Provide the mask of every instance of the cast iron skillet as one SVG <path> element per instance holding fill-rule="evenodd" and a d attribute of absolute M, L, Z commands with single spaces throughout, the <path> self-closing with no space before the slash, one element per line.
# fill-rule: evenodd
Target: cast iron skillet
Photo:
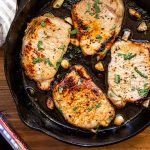
<path fill-rule="evenodd" d="M 70 15 L 70 10 L 72 5 L 78 1 L 76 0 L 66 0 L 66 1 L 61 9 L 56 10 L 50 9 L 50 0 L 42 0 L 40 1 L 34 0 L 30 1 L 26 1 L 22 2 L 14 21 L 9 32 L 6 42 L 4 46 L 5 54 L 5 71 L 7 80 L 12 94 L 16 103 L 19 115 L 21 119 L 24 123 L 30 127 L 43 132 L 55 138 L 65 142 L 77 145 L 84 146 L 102 146 L 119 142 L 129 138 L 135 135 L 141 131 L 145 128 L 150 125 L 150 109 L 143 108 L 141 105 L 137 105 L 129 104 L 123 109 L 116 112 L 123 115 L 127 121 L 121 126 L 117 127 L 112 124 L 109 128 L 100 128 L 97 134 L 92 133 L 88 131 L 77 128 L 67 123 L 57 109 L 51 110 L 47 109 L 46 102 L 47 98 L 51 96 L 51 92 L 44 92 L 39 90 L 34 82 L 30 80 L 25 76 L 20 63 L 21 57 L 20 53 L 21 51 L 22 40 L 27 23 L 34 17 L 43 14 L 47 12 L 53 12 L 57 16 L 63 18 Z M 89 58 L 83 59 L 82 53 L 79 51 L 75 51 L 74 53 L 70 53 L 71 49 L 69 49 L 65 57 L 69 58 L 75 56 L 71 60 L 72 65 L 78 63 L 82 64 L 86 67 L 93 79 L 102 89 L 105 93 L 107 90 L 107 83 L 103 82 L 106 77 L 107 79 L 107 74 L 97 74 L 93 69 L 92 64 L 94 64 L 95 60 L 94 58 Z M 129 17 L 129 15 L 126 11 L 125 18 L 123 25 L 123 29 L 131 29 L 133 32 L 132 38 L 136 40 L 150 41 L 149 33 L 146 35 L 136 32 L 136 28 L 139 22 Z M 126 8 L 135 6 L 142 14 L 144 20 L 149 22 L 149 17 L 144 11 L 134 4 L 127 0 L 125 3 Z M 63 77 L 66 72 L 64 70 L 60 69 L 58 73 L 60 77 L 55 80 L 57 82 Z M 107 57 L 103 62 L 107 70 L 107 65 L 110 60 L 110 52 Z M 31 94 L 30 90 L 34 88 L 35 94 Z M 122 32 L 119 34 L 122 35 Z"/>

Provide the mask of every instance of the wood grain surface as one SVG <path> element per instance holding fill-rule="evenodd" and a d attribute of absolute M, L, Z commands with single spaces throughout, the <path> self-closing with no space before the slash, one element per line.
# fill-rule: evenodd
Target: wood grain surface
<path fill-rule="evenodd" d="M 3 66 L 4 65 L 3 60 L 3 52 L 0 48 L 0 111 L 4 111 L 6 115 L 6 117 L 8 121 L 13 127 L 20 136 L 27 144 L 30 148 L 32 150 L 79 150 L 77 149 L 86 150 L 88 149 L 93 150 L 150 150 L 150 127 L 149 127 L 143 131 L 143 132 L 132 138 L 128 140 L 121 143 L 109 146 L 97 148 L 84 148 L 67 144 L 59 141 L 44 134 L 33 130 L 28 127 L 22 123 L 18 116 L 14 102 L 10 93 L 9 90 L 5 77 Z M 4 149 L 2 149 L 0 148 L 2 150 Z"/>

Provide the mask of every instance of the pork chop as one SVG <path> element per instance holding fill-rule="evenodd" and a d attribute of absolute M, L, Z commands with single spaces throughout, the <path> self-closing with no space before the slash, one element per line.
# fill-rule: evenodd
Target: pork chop
<path fill-rule="evenodd" d="M 113 119 L 115 115 L 115 113 L 114 109 L 105 95 L 102 91 L 102 90 L 98 88 L 92 80 L 92 79 L 87 73 L 83 66 L 74 66 L 68 75 L 66 75 L 64 79 L 54 87 L 53 94 L 53 99 L 55 103 L 56 106 L 63 115 L 66 120 L 70 123 L 78 127 L 89 129 L 95 128 L 96 126 L 100 125 L 105 127 L 108 126 Z"/>
<path fill-rule="evenodd" d="M 112 46 L 111 51 L 111 61 L 108 67 L 108 84 L 109 86 L 108 95 L 110 99 L 113 103 L 115 105 L 119 108 L 124 107 L 127 102 L 136 102 L 141 99 L 147 96 L 149 92 L 150 86 L 150 56 L 149 52 L 150 48 L 150 44 L 148 43 L 138 43 L 130 41 L 118 41 Z"/>
<path fill-rule="evenodd" d="M 120 31 L 124 15 L 124 5 L 122 1 L 123 0 L 81 0 L 81 1 L 73 6 L 72 13 L 72 17 L 74 25 L 74 26 L 79 32 L 78 37 L 80 42 L 80 46 L 82 50 L 82 52 L 86 55 L 93 55 L 97 53 L 101 48 L 106 49 L 110 49 L 111 46 L 114 41 L 114 40 L 119 33 Z"/>
<path fill-rule="evenodd" d="M 27 28 L 25 32 L 25 35 L 23 39 L 22 52 L 22 63 L 25 70 L 26 75 L 31 79 L 35 80 L 37 83 L 38 87 L 42 90 L 49 90 L 50 88 L 50 83 L 52 82 L 55 75 L 56 74 L 59 67 L 64 54 L 66 53 L 67 48 L 70 41 L 70 36 L 69 31 L 71 27 L 70 25 L 64 22 L 64 20 L 60 19 L 60 18 L 51 15 L 47 16 L 40 16 L 34 19 L 29 23 Z"/>

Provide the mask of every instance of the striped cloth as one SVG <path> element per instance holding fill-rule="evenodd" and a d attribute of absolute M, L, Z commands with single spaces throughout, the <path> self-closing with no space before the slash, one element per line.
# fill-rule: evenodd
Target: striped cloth
<path fill-rule="evenodd" d="M 17 6 L 16 1 L 18 0 L 0 0 L 0 48 L 4 42 L 8 32 L 11 24 L 14 18 Z"/>

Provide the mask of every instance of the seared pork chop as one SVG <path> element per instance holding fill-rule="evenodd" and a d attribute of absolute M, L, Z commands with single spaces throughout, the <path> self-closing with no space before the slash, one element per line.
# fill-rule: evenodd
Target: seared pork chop
<path fill-rule="evenodd" d="M 71 27 L 69 24 L 65 23 L 62 19 L 50 15 L 48 16 L 41 16 L 34 19 L 29 23 L 27 28 L 25 32 L 25 35 L 23 39 L 22 54 L 22 63 L 25 70 L 26 75 L 31 79 L 35 80 L 37 82 L 38 86 L 41 90 L 49 90 L 50 88 L 50 84 L 54 77 L 58 69 L 62 59 L 67 49 L 68 45 L 70 41 L 69 31 Z"/>
<path fill-rule="evenodd" d="M 147 96 L 150 88 L 150 56 L 149 52 L 150 48 L 150 44 L 148 43 L 138 43 L 130 41 L 118 41 L 112 46 L 111 51 L 111 61 L 108 68 L 108 81 L 109 89 L 108 94 L 110 99 L 113 103 L 115 105 L 118 107 L 124 107 L 127 101 L 128 102 L 134 102 Z"/>
<path fill-rule="evenodd" d="M 59 83 L 54 87 L 53 94 L 53 99 L 55 103 L 56 106 L 63 115 L 66 120 L 70 123 L 78 127 L 84 128 L 86 129 L 90 129 L 94 128 L 99 125 L 104 126 L 108 126 L 114 117 L 115 113 L 114 109 L 104 94 L 95 84 L 82 66 L 74 66 L 69 74 Z"/>
<path fill-rule="evenodd" d="M 110 49 L 111 46 L 114 41 L 115 37 L 119 34 L 121 27 L 124 15 L 124 6 L 122 0 L 81 0 L 81 1 L 73 6 L 72 13 L 72 17 L 74 25 L 74 26 L 79 32 L 78 36 L 80 43 L 81 48 L 84 54 L 87 55 L 93 55 L 97 53 L 102 47 L 105 49 Z"/>

